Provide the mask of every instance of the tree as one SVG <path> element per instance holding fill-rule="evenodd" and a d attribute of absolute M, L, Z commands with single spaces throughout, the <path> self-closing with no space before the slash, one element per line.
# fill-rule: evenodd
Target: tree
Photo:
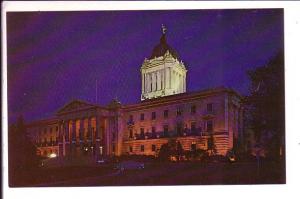
<path fill-rule="evenodd" d="M 168 143 L 163 144 L 161 147 L 158 155 L 159 159 L 163 161 L 170 160 L 171 155 L 172 156 L 176 157 L 177 160 L 180 160 L 180 157 L 183 156 L 184 151 L 182 146 L 180 142 L 175 139 L 170 139 L 169 138 Z"/>
<path fill-rule="evenodd" d="M 9 169 L 9 181 L 11 186 L 13 186 L 20 182 L 20 180 L 24 180 L 25 179 L 21 179 L 21 173 L 28 170 L 29 169 L 35 168 L 38 164 L 38 157 L 36 154 L 36 148 L 30 140 L 26 132 L 26 127 L 22 116 L 20 116 L 17 121 L 16 124 L 12 124 L 9 129 L 8 135 Z"/>
<path fill-rule="evenodd" d="M 247 97 L 246 102 L 250 115 L 248 122 L 255 134 L 256 142 L 263 146 L 267 152 L 268 156 L 276 159 L 280 158 L 280 151 L 284 149 L 285 125 L 285 114 L 284 83 L 284 54 L 282 50 L 266 64 L 248 72 L 251 82 L 250 95 Z"/>
<path fill-rule="evenodd" d="M 215 155 L 217 152 L 215 143 L 214 138 L 212 133 L 210 133 L 209 137 L 207 143 L 208 141 L 207 146 L 208 144 L 207 149 L 209 152 L 210 150 L 210 155 Z"/>
<path fill-rule="evenodd" d="M 171 151 L 169 146 L 168 143 L 166 143 L 162 145 L 159 151 L 158 156 L 159 160 L 164 161 L 170 160 L 169 159 L 171 153 L 170 151 Z"/>

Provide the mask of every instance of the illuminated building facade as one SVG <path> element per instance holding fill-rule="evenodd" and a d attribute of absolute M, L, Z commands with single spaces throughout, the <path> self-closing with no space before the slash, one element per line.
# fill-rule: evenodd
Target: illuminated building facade
<path fill-rule="evenodd" d="M 36 121 L 27 125 L 30 135 L 38 147 L 39 154 L 43 156 L 49 156 L 54 154 L 58 156 L 89 156 L 97 158 L 108 155 L 157 155 L 161 146 L 171 138 L 175 139 L 181 143 L 184 150 L 208 149 L 208 139 L 212 134 L 217 153 L 223 155 L 233 148 L 235 141 L 243 136 L 243 108 L 241 104 L 241 96 L 233 90 L 224 87 L 205 90 L 197 92 L 186 92 L 186 77 L 187 71 L 182 61 L 180 61 L 177 52 L 166 43 L 166 31 L 164 27 L 160 43 L 153 50 L 150 59 L 145 59 L 141 69 L 142 91 L 140 104 L 123 105 L 115 99 L 108 106 L 102 106 L 79 100 L 75 100 L 62 107 L 52 119 Z"/>

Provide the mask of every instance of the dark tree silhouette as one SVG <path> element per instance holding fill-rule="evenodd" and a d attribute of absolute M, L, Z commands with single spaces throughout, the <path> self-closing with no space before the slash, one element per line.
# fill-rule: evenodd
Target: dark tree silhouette
<path fill-rule="evenodd" d="M 259 67 L 254 70 L 248 72 L 251 82 L 250 96 L 247 97 L 246 104 L 249 110 L 250 116 L 248 121 L 255 134 L 256 142 L 263 146 L 266 150 L 268 156 L 276 159 L 280 157 L 280 151 L 284 156 L 285 124 L 285 109 L 284 86 L 284 55 L 283 51 L 281 51 L 264 66 Z"/>
<path fill-rule="evenodd" d="M 217 152 L 214 138 L 212 133 L 210 133 L 207 143 L 208 147 L 207 145 L 207 150 L 210 151 L 210 155 L 215 155 Z"/>
<path fill-rule="evenodd" d="M 183 156 L 184 152 L 183 148 L 180 142 L 175 139 L 170 139 L 169 138 L 168 143 L 163 144 L 160 149 L 159 152 L 158 156 L 161 161 L 165 161 L 170 160 L 171 155 L 172 156 L 175 156 L 177 160 L 180 160 L 180 157 Z"/>
<path fill-rule="evenodd" d="M 10 186 L 14 186 L 25 180 L 23 176 L 23 172 L 29 172 L 29 170 L 35 168 L 38 164 L 38 158 L 36 154 L 36 148 L 30 140 L 26 132 L 26 129 L 22 115 L 17 120 L 16 124 L 12 124 L 9 128 L 8 136 L 9 168 L 9 182 Z"/>

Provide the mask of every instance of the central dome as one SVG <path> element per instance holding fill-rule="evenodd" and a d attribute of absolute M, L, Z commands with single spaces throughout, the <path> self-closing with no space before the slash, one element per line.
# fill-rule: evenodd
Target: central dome
<path fill-rule="evenodd" d="M 153 48 L 152 53 L 150 57 L 150 59 L 154 59 L 152 58 L 164 56 L 167 51 L 169 51 L 169 52 L 175 59 L 180 60 L 179 57 L 178 53 L 169 45 L 167 44 L 166 37 L 166 29 L 163 29 L 163 33 L 160 39 L 160 43 Z"/>

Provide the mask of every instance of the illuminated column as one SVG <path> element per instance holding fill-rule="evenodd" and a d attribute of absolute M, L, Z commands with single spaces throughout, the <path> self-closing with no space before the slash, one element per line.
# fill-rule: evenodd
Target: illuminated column
<path fill-rule="evenodd" d="M 157 90 L 161 90 L 162 89 L 161 80 L 161 75 L 160 71 L 157 71 Z"/>
<path fill-rule="evenodd" d="M 82 150 L 83 146 L 84 134 L 84 118 L 81 118 L 80 120 L 80 124 L 79 137 L 80 147 Z"/>
<path fill-rule="evenodd" d="M 99 122 L 100 117 L 96 116 L 96 134 L 95 147 L 95 151 L 97 153 L 95 153 L 97 161 L 99 159 L 100 151 L 100 120 Z"/>
<path fill-rule="evenodd" d="M 109 155 L 109 150 L 110 144 L 109 140 L 110 136 L 108 135 L 110 135 L 110 131 L 109 131 L 110 129 L 109 118 L 105 118 L 104 122 L 105 130 L 105 149 L 104 153 L 107 155 Z"/>
<path fill-rule="evenodd" d="M 150 75 L 148 72 L 146 75 L 147 82 L 146 80 L 147 84 L 146 82 L 147 86 L 146 84 L 147 92 L 147 93 L 150 92 L 150 84 L 151 84 L 150 80 L 151 82 Z"/>
<path fill-rule="evenodd" d="M 71 155 L 69 154 L 70 138 L 70 132 L 69 125 L 70 121 L 65 121 L 64 125 L 63 129 L 64 127 L 65 136 L 64 134 L 65 140 L 64 151 L 64 155 Z"/>
<path fill-rule="evenodd" d="M 155 91 L 156 89 L 156 76 L 155 78 L 156 75 L 154 71 L 152 74 L 152 91 Z"/>
<path fill-rule="evenodd" d="M 58 136 L 59 134 L 58 139 L 59 137 L 58 142 L 58 156 L 61 157 L 64 155 L 64 142 L 62 128 L 62 123 L 63 122 L 59 121 L 58 132 Z"/>
<path fill-rule="evenodd" d="M 164 73 L 165 75 L 165 70 L 161 70 L 161 83 L 162 81 L 161 85 L 162 89 L 165 89 L 165 77 Z"/>
<path fill-rule="evenodd" d="M 87 141 L 88 143 L 89 151 L 89 155 L 92 155 L 91 151 L 90 153 L 91 149 L 90 151 L 91 148 L 90 148 L 92 145 L 92 139 L 91 124 L 91 119 L 89 116 L 88 121 L 88 134 L 87 132 L 88 136 L 86 137 L 88 137 Z"/>
<path fill-rule="evenodd" d="M 144 79 L 144 75 L 143 71 L 141 75 L 142 83 L 142 93 L 144 93 L 145 92 L 144 87 L 145 83 Z"/>
<path fill-rule="evenodd" d="M 186 76 L 184 74 L 183 79 L 183 92 L 186 92 Z"/>
<path fill-rule="evenodd" d="M 166 80 L 165 88 L 166 86 L 166 88 L 170 88 L 170 74 L 169 69 L 168 67 L 165 71 L 166 78 L 165 76 Z"/>

